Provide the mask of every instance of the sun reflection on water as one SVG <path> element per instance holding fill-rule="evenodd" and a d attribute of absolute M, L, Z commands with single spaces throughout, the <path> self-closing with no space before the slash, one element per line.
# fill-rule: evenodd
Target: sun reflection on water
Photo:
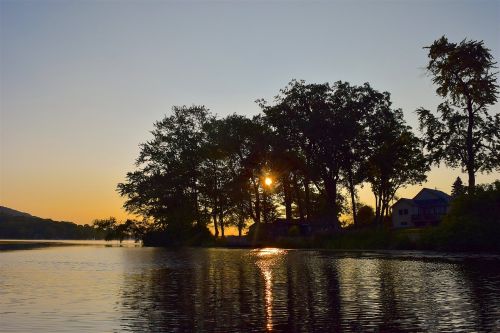
<path fill-rule="evenodd" d="M 282 249 L 276 248 L 264 248 L 252 251 L 259 259 L 257 262 L 257 266 L 258 266 L 263 276 L 264 280 L 264 293 L 265 305 L 266 323 L 266 327 L 267 331 L 273 331 L 273 294 L 272 290 L 273 284 L 273 268 L 279 259 L 280 260 L 287 251 Z"/>
<path fill-rule="evenodd" d="M 283 254 L 287 252 L 286 250 L 278 248 L 264 248 L 255 250 L 251 251 L 254 252 L 257 256 L 261 257 L 270 256 L 274 256 Z"/>

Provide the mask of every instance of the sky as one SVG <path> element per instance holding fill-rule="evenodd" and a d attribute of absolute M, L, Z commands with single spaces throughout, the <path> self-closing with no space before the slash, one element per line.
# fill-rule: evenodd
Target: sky
<path fill-rule="evenodd" d="M 173 105 L 203 104 L 220 116 L 236 113 L 251 116 L 260 112 L 254 101 L 259 98 L 271 99 L 292 79 L 303 79 L 311 83 L 346 81 L 356 84 L 368 82 L 377 90 L 390 92 L 395 107 L 402 108 L 407 122 L 417 131 L 416 109 L 422 106 L 434 110 L 441 100 L 424 69 L 427 59 L 425 47 L 444 34 L 455 43 L 465 38 L 484 41 L 496 60 L 500 60 L 500 1 L 293 1 L 52 1 L 0 1 L 0 205 L 27 212 L 37 216 L 86 224 L 94 219 L 112 216 L 122 219 L 127 217 L 115 188 L 134 167 L 140 143 L 150 139 L 154 122 L 169 114 Z M 442 166 L 430 171 L 426 185 L 409 187 L 398 192 L 399 197 L 412 196 L 424 186 L 449 191 L 452 183 L 462 172 Z M 369 188 L 360 189 L 360 199 L 369 204 L 373 200 Z M 500 179 L 500 173 L 478 176 L 479 183 Z M 500 112 L 498 104 L 489 109 L 493 113 Z"/>

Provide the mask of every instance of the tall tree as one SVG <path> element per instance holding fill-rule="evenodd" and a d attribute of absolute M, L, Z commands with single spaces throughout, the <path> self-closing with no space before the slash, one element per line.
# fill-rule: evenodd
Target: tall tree
<path fill-rule="evenodd" d="M 370 135 L 370 152 L 367 161 L 367 180 L 370 184 L 376 200 L 375 211 L 375 219 L 377 224 L 381 225 L 384 219 L 389 213 L 389 205 L 398 190 L 402 187 L 423 182 L 426 178 L 425 174 L 429 169 L 428 161 L 423 155 L 421 141 L 411 132 L 411 128 L 405 124 L 402 111 L 398 109 L 392 110 L 389 93 L 384 93 L 378 103 L 376 111 L 371 119 L 369 131 Z"/>
<path fill-rule="evenodd" d="M 483 41 L 464 40 L 457 44 L 449 42 L 447 38 L 443 36 L 427 47 L 429 60 L 427 69 L 432 76 L 433 83 L 437 85 L 437 94 L 445 99 L 437 108 L 438 117 L 423 107 L 417 110 L 419 116 L 420 128 L 424 133 L 425 146 L 429 152 L 433 161 L 437 163 L 444 161 L 449 167 L 460 167 L 467 172 L 469 193 L 473 193 L 476 182 L 475 178 L 477 172 L 489 172 L 500 169 L 500 117 L 499 113 L 493 116 L 488 113 L 488 107 L 496 103 L 498 92 L 497 75 L 495 63 L 489 49 L 485 47 Z"/>
<path fill-rule="evenodd" d="M 172 107 L 173 114 L 155 123 L 153 132 L 153 139 L 141 145 L 140 153 L 136 163 L 137 170 L 127 174 L 125 182 L 118 184 L 117 190 L 126 200 L 124 206 L 129 212 L 149 218 L 153 220 L 157 228 L 171 230 L 180 237 L 195 223 L 205 225 L 206 217 L 200 208 L 199 197 L 199 190 L 200 168 L 202 155 L 200 151 L 202 144 L 205 140 L 204 127 L 209 118 L 209 110 L 202 106 L 180 107 Z"/>
<path fill-rule="evenodd" d="M 349 192 L 354 225 L 358 225 L 356 197 L 357 199 L 357 186 L 363 183 L 366 178 L 366 161 L 369 157 L 370 137 L 369 129 L 379 101 L 384 95 L 375 90 L 367 83 L 362 86 L 352 86 L 347 83 L 338 84 L 337 93 L 342 97 L 341 102 L 337 107 L 338 111 L 343 115 L 342 124 L 344 135 L 343 143 L 340 148 L 341 150 L 341 171 L 344 185 Z"/>
<path fill-rule="evenodd" d="M 255 223 L 261 223 L 263 215 L 263 189 L 262 177 L 265 169 L 268 168 L 268 161 L 270 145 L 270 135 L 266 125 L 259 116 L 249 119 L 245 117 L 237 115 L 231 115 L 225 119 L 225 126 L 222 131 L 223 139 L 227 149 L 232 152 L 230 156 L 230 168 L 234 180 L 231 184 L 231 194 L 229 198 L 233 204 L 241 206 L 237 211 L 244 212 L 253 219 Z"/>
<path fill-rule="evenodd" d="M 200 203 L 203 210 L 209 214 L 213 222 L 215 237 L 219 237 L 219 229 L 223 238 L 225 236 L 224 213 L 228 210 L 227 195 L 227 187 L 230 180 L 228 166 L 229 157 L 231 153 L 225 149 L 222 136 L 223 120 L 219 120 L 214 117 L 205 123 L 203 130 L 205 134 L 205 139 L 202 144 L 200 151 L 201 157 L 199 182 L 200 198 Z"/>
<path fill-rule="evenodd" d="M 309 217 L 311 209 L 311 183 L 326 197 L 324 211 L 320 214 L 338 224 L 338 216 L 340 212 L 339 201 L 339 183 L 340 173 L 339 146 L 335 136 L 339 134 L 340 127 L 335 118 L 340 115 L 333 108 L 332 90 L 329 84 L 307 84 L 303 81 L 292 80 L 285 88 L 280 91 L 280 95 L 276 97 L 274 105 L 268 105 L 263 101 L 259 101 L 266 115 L 266 119 L 279 137 L 283 138 L 287 143 L 285 152 L 294 154 L 298 161 L 302 161 L 303 169 L 305 201 Z M 300 199 L 297 194 L 297 202 L 300 203 Z M 297 173 L 295 179 L 301 173 Z"/>

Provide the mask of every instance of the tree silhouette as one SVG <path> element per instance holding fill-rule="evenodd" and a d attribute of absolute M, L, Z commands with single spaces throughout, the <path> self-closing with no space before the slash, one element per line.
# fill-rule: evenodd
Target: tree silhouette
<path fill-rule="evenodd" d="M 398 189 L 407 185 L 418 184 L 426 180 L 426 173 L 429 169 L 428 161 L 424 156 L 421 149 L 422 142 L 411 132 L 411 128 L 405 124 L 401 109 L 391 109 L 390 94 L 384 93 L 378 101 L 375 115 L 371 118 L 369 131 L 370 135 L 370 152 L 367 161 L 367 180 L 370 184 L 376 200 L 375 205 L 376 223 L 380 225 L 389 214 L 390 203 L 393 199 Z"/>
<path fill-rule="evenodd" d="M 473 193 L 476 182 L 475 178 L 476 172 L 489 172 L 500 169 L 500 115 L 491 116 L 488 112 L 488 107 L 496 103 L 498 91 L 496 65 L 490 52 L 481 41 L 464 40 L 457 44 L 449 42 L 447 38 L 443 36 L 427 47 L 429 59 L 427 69 L 432 76 L 433 83 L 439 86 L 435 92 L 446 100 L 437 107 L 438 116 L 423 108 L 417 110 L 420 123 L 420 128 L 424 133 L 425 146 L 434 162 L 438 164 L 443 160 L 449 167 L 460 167 L 467 172 L 469 193 Z"/>
<path fill-rule="evenodd" d="M 118 192 L 127 198 L 124 206 L 129 212 L 153 219 L 158 228 L 162 230 L 169 229 L 181 239 L 193 224 L 205 225 L 208 217 L 204 215 L 199 203 L 199 186 L 201 157 L 201 145 L 205 139 L 204 125 L 209 121 L 209 111 L 203 106 L 173 107 L 173 114 L 155 123 L 153 132 L 153 139 L 141 145 L 141 150 L 135 165 L 140 169 L 133 172 L 129 172 L 126 177 L 126 182 L 118 184 Z"/>
<path fill-rule="evenodd" d="M 452 189 L 451 194 L 453 197 L 457 197 L 466 193 L 466 189 L 464 186 L 462 181 L 460 177 L 457 177 L 453 184 L 452 185 Z"/>
<path fill-rule="evenodd" d="M 173 243 L 181 243 L 195 233 L 205 236 L 208 232 L 206 225 L 212 221 L 215 235 L 224 237 L 226 225 L 237 226 L 240 236 L 249 219 L 256 223 L 276 221 L 283 207 L 285 218 L 289 221 L 295 218 L 305 221 L 328 222 L 339 228 L 339 216 L 347 211 L 348 201 L 345 192 L 349 193 L 353 219 L 357 225 L 356 190 L 360 184 L 369 183 L 376 198 L 375 220 L 379 223 L 388 215 L 390 202 L 399 188 L 422 182 L 429 167 L 421 151 L 421 143 L 404 121 L 402 111 L 392 108 L 389 93 L 376 91 L 367 83 L 361 86 L 356 86 L 340 81 L 330 84 L 307 84 L 303 81 L 292 80 L 280 93 L 270 106 L 264 99 L 258 101 L 264 113 L 251 118 L 234 114 L 219 119 L 203 106 L 173 107 L 172 114 L 155 123 L 152 140 L 142 144 L 135 171 L 127 173 L 125 182 L 118 184 L 118 192 L 126 198 L 125 207 L 128 211 L 153 221 L 153 225 L 139 230 L 142 236 L 151 239 L 166 237 Z M 133 222 L 112 229 L 131 236 L 135 226 L 143 226 Z M 265 177 L 273 178 L 272 184 L 264 184 Z"/>

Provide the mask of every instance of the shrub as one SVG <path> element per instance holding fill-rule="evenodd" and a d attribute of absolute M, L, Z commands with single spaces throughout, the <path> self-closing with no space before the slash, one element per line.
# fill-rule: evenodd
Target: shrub
<path fill-rule="evenodd" d="M 492 184 L 479 186 L 473 194 L 464 194 L 457 197 L 452 202 L 449 213 L 445 216 L 441 225 L 436 228 L 429 230 L 425 235 L 423 242 L 424 246 L 439 249 L 467 251 L 500 251 L 500 181 L 497 181 Z"/>

